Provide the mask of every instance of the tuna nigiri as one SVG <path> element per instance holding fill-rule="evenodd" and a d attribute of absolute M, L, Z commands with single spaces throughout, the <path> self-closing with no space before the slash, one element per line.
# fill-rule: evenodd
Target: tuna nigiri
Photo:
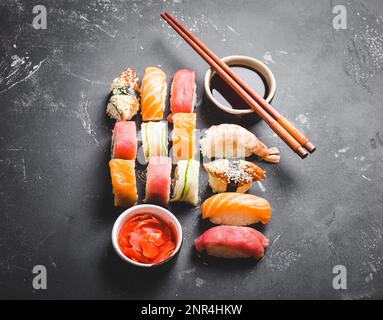
<path fill-rule="evenodd" d="M 158 204 L 164 206 L 168 205 L 169 199 L 171 179 L 171 159 L 168 157 L 156 156 L 152 156 L 149 160 L 147 171 L 146 192 L 145 202 L 150 203 Z"/>
<path fill-rule="evenodd" d="M 114 205 L 122 207 L 129 207 L 137 202 L 138 198 L 136 187 L 135 168 L 135 160 L 113 159 L 109 162 L 114 198 Z"/>
<path fill-rule="evenodd" d="M 140 90 L 139 80 L 134 69 L 128 68 L 122 72 L 120 76 L 114 79 L 112 85 L 112 94 L 109 100 L 107 107 L 107 114 L 112 118 L 119 120 L 130 120 L 137 112 L 139 108 Z"/>
<path fill-rule="evenodd" d="M 230 192 L 220 193 L 205 200 L 201 207 L 202 214 L 202 218 L 205 219 L 209 218 L 212 223 L 217 224 L 224 224 L 241 226 L 253 224 L 259 222 L 265 224 L 269 222 L 271 214 L 271 209 L 268 201 L 255 195 Z"/>
<path fill-rule="evenodd" d="M 141 112 L 143 121 L 156 120 L 162 120 L 165 107 L 167 89 L 166 76 L 165 72 L 160 69 L 156 67 L 149 67 L 145 69 L 144 75 L 142 80 L 141 95 Z"/>
<path fill-rule="evenodd" d="M 196 113 L 176 113 L 173 117 L 173 123 L 174 121 L 172 138 L 173 142 L 173 163 L 176 163 L 180 160 L 184 160 L 193 159 L 195 151 L 195 140 L 196 118 Z"/>
<path fill-rule="evenodd" d="M 254 153 L 266 161 L 273 163 L 278 163 L 280 159 L 279 151 L 276 147 L 269 148 L 264 144 L 252 133 L 239 125 L 231 124 L 220 124 L 222 125 L 211 126 L 206 132 L 204 137 L 200 141 L 201 151 L 203 155 L 209 158 L 215 157 L 222 158 L 240 158 L 247 157 Z"/>
<path fill-rule="evenodd" d="M 208 255 L 226 258 L 254 258 L 258 259 L 262 258 L 269 242 L 267 238 L 261 232 L 249 227 L 227 226 L 217 226 L 208 230 L 195 240 L 195 247 L 198 252 L 206 251 Z"/>
<path fill-rule="evenodd" d="M 180 112 L 183 113 L 189 113 L 193 112 L 196 101 L 196 94 L 195 73 L 193 70 L 181 69 L 182 70 L 177 70 L 174 76 L 171 88 L 170 107 L 172 113 L 167 118 L 169 122 L 173 121 L 172 119 L 173 115 Z"/>
<path fill-rule="evenodd" d="M 114 126 L 112 140 L 112 159 L 116 158 L 128 160 L 134 160 L 136 157 L 137 149 L 136 126 L 134 121 L 117 121 Z"/>
<path fill-rule="evenodd" d="M 262 180 L 265 176 L 265 171 L 252 162 L 241 160 L 230 161 L 226 159 L 220 159 L 204 164 L 204 166 L 209 175 L 209 184 L 214 192 L 225 192 L 232 184 L 234 187 L 236 192 L 244 193 L 251 188 L 253 181 Z"/>

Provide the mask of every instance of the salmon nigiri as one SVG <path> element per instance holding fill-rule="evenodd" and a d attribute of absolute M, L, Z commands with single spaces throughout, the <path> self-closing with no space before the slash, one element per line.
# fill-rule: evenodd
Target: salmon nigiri
<path fill-rule="evenodd" d="M 135 168 L 135 160 L 113 159 L 109 162 L 114 198 L 114 205 L 122 207 L 129 207 L 137 202 L 138 198 L 136 187 Z"/>
<path fill-rule="evenodd" d="M 204 138 L 200 139 L 201 151 L 203 155 L 209 158 L 215 157 L 222 158 L 240 158 L 247 157 L 254 153 L 266 161 L 273 163 L 278 163 L 280 159 L 279 151 L 276 147 L 269 148 L 264 144 L 252 133 L 246 129 L 238 125 L 232 124 L 221 124 L 210 127 L 206 132 Z"/>
<path fill-rule="evenodd" d="M 195 140 L 196 118 L 196 113 L 176 113 L 173 117 L 173 133 L 172 137 L 173 143 L 173 163 L 177 163 L 179 160 L 186 160 L 193 159 L 195 151 Z"/>
<path fill-rule="evenodd" d="M 160 69 L 156 67 L 149 67 L 145 69 L 144 75 L 142 80 L 141 95 L 141 112 L 143 121 L 155 120 L 159 120 L 163 119 L 163 115 L 165 107 L 167 89 L 166 76 L 165 72 Z"/>
<path fill-rule="evenodd" d="M 261 221 L 264 224 L 268 223 L 270 219 L 271 213 L 270 203 L 266 200 L 255 195 L 230 192 L 226 192 L 215 195 L 205 200 L 201 207 L 202 217 L 204 219 L 210 218 L 210 221 L 215 224 L 224 224 L 241 226 L 253 224 Z"/>
<path fill-rule="evenodd" d="M 195 241 L 195 247 L 198 252 L 206 251 L 208 255 L 225 258 L 254 258 L 258 259 L 262 258 L 269 242 L 267 238 L 260 232 L 250 227 L 226 226 L 218 226 L 209 229 L 198 238 Z"/>

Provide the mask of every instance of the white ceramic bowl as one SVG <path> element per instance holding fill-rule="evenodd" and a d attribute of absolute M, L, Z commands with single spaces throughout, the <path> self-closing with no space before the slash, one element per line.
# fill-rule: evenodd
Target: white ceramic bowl
<path fill-rule="evenodd" d="M 262 62 L 256 59 L 250 57 L 244 56 L 234 55 L 236 56 L 228 56 L 221 59 L 225 63 L 230 66 L 235 65 L 247 67 L 255 70 L 263 76 L 265 81 L 268 88 L 268 95 L 265 100 L 269 103 L 273 97 L 275 93 L 276 87 L 276 83 L 275 78 L 273 74 L 269 68 Z M 211 89 L 211 78 L 215 75 L 215 71 L 209 68 L 205 74 L 204 83 L 204 88 L 207 96 L 217 107 L 226 112 L 232 114 L 236 115 L 240 115 L 249 114 L 255 112 L 251 109 L 237 109 L 226 106 L 219 102 L 213 95 Z"/>
<path fill-rule="evenodd" d="M 112 232 L 112 243 L 115 250 L 118 255 L 126 262 L 139 267 L 151 267 L 159 265 L 164 263 L 172 259 L 176 255 L 180 248 L 182 243 L 183 235 L 181 226 L 177 218 L 169 211 L 159 206 L 153 205 L 145 205 L 137 205 L 125 211 L 119 216 L 114 224 Z M 133 260 L 124 255 L 120 248 L 118 244 L 118 235 L 121 228 L 125 221 L 130 218 L 136 215 L 147 213 L 154 215 L 165 222 L 165 223 L 170 224 L 174 227 L 174 229 L 177 234 L 177 242 L 176 247 L 172 255 L 167 259 L 157 264 L 150 264 L 140 263 Z"/>

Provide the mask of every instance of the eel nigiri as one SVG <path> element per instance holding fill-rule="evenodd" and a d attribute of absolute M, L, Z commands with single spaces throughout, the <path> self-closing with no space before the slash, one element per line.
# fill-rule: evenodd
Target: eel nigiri
<path fill-rule="evenodd" d="M 148 203 L 152 203 L 164 206 L 168 205 L 169 199 L 171 179 L 171 160 L 169 157 L 151 156 L 149 160 L 147 171 L 146 190 L 146 196 L 144 201 Z"/>
<path fill-rule="evenodd" d="M 131 68 L 128 68 L 122 72 L 120 76 L 114 79 L 112 85 L 112 94 L 109 100 L 107 107 L 107 114 L 112 118 L 119 120 L 129 120 L 136 114 L 139 109 L 140 101 L 140 86 L 138 77 L 135 70 Z"/>
<path fill-rule="evenodd" d="M 270 219 L 271 213 L 270 203 L 266 200 L 255 195 L 231 192 L 227 192 L 225 193 L 220 193 L 205 200 L 201 207 L 202 214 L 202 218 L 205 219 L 209 218 L 212 223 L 217 224 L 224 224 L 241 226 L 253 224 L 261 221 L 264 224 L 268 223 Z"/>
<path fill-rule="evenodd" d="M 116 158 L 128 160 L 132 160 L 136 159 L 137 147 L 136 126 L 134 121 L 117 121 L 114 126 L 112 140 L 112 159 Z"/>
<path fill-rule="evenodd" d="M 209 175 L 209 184 L 213 191 L 214 192 L 225 192 L 232 185 L 234 186 L 236 192 L 244 193 L 250 189 L 253 181 L 262 180 L 265 178 L 265 171 L 252 162 L 241 160 L 230 161 L 226 159 L 220 159 L 204 164 L 204 166 Z"/>
<path fill-rule="evenodd" d="M 177 166 L 175 170 L 175 183 L 172 197 L 171 201 L 173 202 L 178 201 L 191 203 L 193 205 L 198 205 L 198 194 L 199 172 L 199 162 L 195 160 L 191 159 L 189 160 L 182 160 L 178 161 Z"/>
<path fill-rule="evenodd" d="M 114 205 L 122 207 L 129 207 L 133 205 L 137 202 L 138 198 L 136 186 L 135 167 L 135 160 L 113 159 L 109 162 L 114 198 Z"/>
<path fill-rule="evenodd" d="M 149 121 L 151 122 L 145 122 L 141 124 L 141 131 L 143 150 L 144 156 L 147 161 L 152 156 L 168 156 L 168 139 L 167 122 L 163 121 L 155 122 Z"/>
<path fill-rule="evenodd" d="M 177 70 L 174 75 L 171 87 L 170 105 L 171 113 L 167 118 L 169 122 L 173 121 L 172 119 L 173 115 L 180 112 L 183 113 L 189 113 L 193 112 L 196 101 L 196 93 L 195 74 L 194 70 L 183 69 Z"/>
<path fill-rule="evenodd" d="M 167 89 L 167 78 L 165 72 L 160 69 L 156 67 L 149 67 L 145 69 L 144 75 L 142 80 L 141 95 L 141 112 L 143 121 L 156 120 L 162 120 L 165 107 Z"/>
<path fill-rule="evenodd" d="M 209 229 L 195 240 L 195 247 L 198 252 L 206 251 L 208 255 L 225 258 L 254 258 L 258 259 L 262 258 L 269 242 L 267 238 L 261 232 L 249 227 L 227 226 L 218 226 Z"/>
<path fill-rule="evenodd" d="M 246 129 L 238 125 L 232 124 L 222 124 L 220 125 L 212 126 L 205 132 L 205 136 L 200 140 L 201 150 L 203 155 L 209 158 L 215 157 L 222 158 L 240 158 L 247 157 L 254 153 L 266 161 L 273 163 L 278 163 L 280 159 L 279 151 L 276 147 L 269 148 L 264 144 L 252 133 Z"/>
<path fill-rule="evenodd" d="M 173 145 L 173 163 L 176 163 L 180 160 L 184 160 L 193 159 L 195 151 L 195 140 L 196 118 L 196 113 L 176 113 L 173 117 L 173 131 L 172 135 Z"/>

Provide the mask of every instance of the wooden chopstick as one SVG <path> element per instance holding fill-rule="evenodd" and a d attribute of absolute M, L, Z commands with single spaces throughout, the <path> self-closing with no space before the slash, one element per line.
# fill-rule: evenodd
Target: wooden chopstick
<path fill-rule="evenodd" d="M 303 159 L 309 154 L 294 137 L 265 110 L 237 83 L 234 79 L 230 77 L 228 73 L 216 62 L 195 42 L 189 37 L 190 31 L 185 32 L 165 13 L 160 15 L 183 39 L 206 61 L 220 76 L 248 105 L 252 107 L 255 112 L 262 118 L 283 141 L 295 152 Z"/>
<path fill-rule="evenodd" d="M 307 150 L 311 153 L 315 151 L 316 147 L 310 142 L 308 138 L 301 133 L 294 125 L 283 116 L 267 102 L 264 98 L 259 95 L 248 85 L 240 78 L 235 74 L 227 64 L 222 61 L 209 49 L 196 37 L 190 32 L 169 13 L 165 12 L 164 15 L 174 22 L 177 26 L 179 28 L 206 53 L 208 54 L 210 58 L 216 62 L 221 68 L 243 88 L 246 92 L 282 126 Z"/>

